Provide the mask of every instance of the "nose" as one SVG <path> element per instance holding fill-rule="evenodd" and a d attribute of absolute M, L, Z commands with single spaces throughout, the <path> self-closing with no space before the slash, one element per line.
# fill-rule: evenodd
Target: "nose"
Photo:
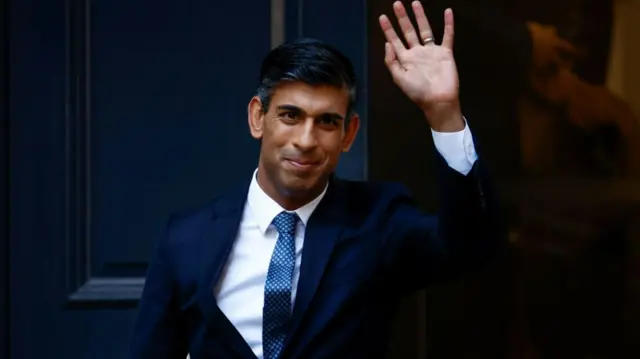
<path fill-rule="evenodd" d="M 296 147 L 302 151 L 308 151 L 312 150 L 317 146 L 317 142 L 315 130 L 315 121 L 311 118 L 305 121 L 300 123 L 295 137 L 293 143 Z"/>

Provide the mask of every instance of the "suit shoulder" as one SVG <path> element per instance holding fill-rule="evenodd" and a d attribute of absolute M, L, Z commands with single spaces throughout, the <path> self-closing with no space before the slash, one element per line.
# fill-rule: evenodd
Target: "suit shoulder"
<path fill-rule="evenodd" d="M 373 205 L 386 202 L 390 202 L 399 198 L 411 198 L 411 194 L 405 185 L 399 182 L 381 181 L 355 181 L 345 180 L 344 182 L 345 192 L 352 202 L 361 203 L 369 205 Z"/>
<path fill-rule="evenodd" d="M 174 212 L 169 215 L 168 226 L 174 230 L 185 227 L 190 227 L 197 223 L 201 223 L 207 219 L 211 217 L 213 208 L 215 204 L 216 200 L 213 200 L 209 202 L 192 208 L 179 210 Z"/>
<path fill-rule="evenodd" d="M 234 212 L 242 209 L 245 201 L 248 188 L 248 183 L 243 183 L 237 187 L 233 187 L 219 195 L 202 204 L 176 212 L 170 215 L 169 222 L 171 228 L 177 229 L 190 228 L 195 226 L 199 226 L 211 220 L 216 216 Z"/>
<path fill-rule="evenodd" d="M 221 197 L 217 197 L 203 204 L 189 208 L 176 211 L 170 214 L 166 220 L 163 233 L 166 244 L 173 244 L 193 240 L 199 238 L 203 226 L 211 220 L 214 212 L 213 211 L 216 205 L 221 199 Z"/>

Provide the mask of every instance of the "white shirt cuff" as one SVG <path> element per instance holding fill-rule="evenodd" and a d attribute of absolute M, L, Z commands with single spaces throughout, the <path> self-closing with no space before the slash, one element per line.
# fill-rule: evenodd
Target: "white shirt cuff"
<path fill-rule="evenodd" d="M 443 157 L 450 167 L 466 176 L 471 170 L 477 158 L 477 154 L 475 148 L 471 132 L 465 120 L 465 126 L 464 130 L 457 132 L 439 132 L 431 130 L 435 146 L 438 151 Z"/>

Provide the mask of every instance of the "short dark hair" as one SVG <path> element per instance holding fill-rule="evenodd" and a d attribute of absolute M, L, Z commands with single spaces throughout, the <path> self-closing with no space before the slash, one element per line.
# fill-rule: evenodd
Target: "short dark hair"
<path fill-rule="evenodd" d="M 262 103 L 262 111 L 266 113 L 268 111 L 271 98 L 274 88 L 283 81 L 299 81 L 314 86 L 326 85 L 333 86 L 347 90 L 349 101 L 346 115 L 348 119 L 354 110 L 357 100 L 356 78 L 353 66 L 350 60 L 335 48 L 319 40 L 304 38 L 300 38 L 283 44 L 271 50 L 263 60 L 260 73 L 260 83 L 256 92 Z"/>

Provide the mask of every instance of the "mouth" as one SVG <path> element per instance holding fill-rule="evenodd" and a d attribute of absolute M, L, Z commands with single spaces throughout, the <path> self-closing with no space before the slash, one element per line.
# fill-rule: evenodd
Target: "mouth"
<path fill-rule="evenodd" d="M 309 171 L 317 167 L 320 163 L 319 161 L 315 161 L 300 159 L 285 159 L 286 162 L 291 165 L 291 167 L 297 170 L 302 171 Z"/>

